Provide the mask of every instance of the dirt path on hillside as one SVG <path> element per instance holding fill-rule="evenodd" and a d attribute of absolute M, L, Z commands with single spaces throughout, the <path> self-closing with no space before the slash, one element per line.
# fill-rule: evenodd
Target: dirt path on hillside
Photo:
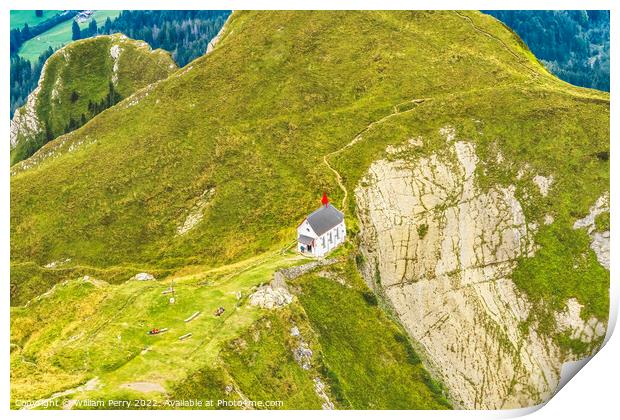
<path fill-rule="evenodd" d="M 407 113 L 416 109 L 417 105 L 433 98 L 425 98 L 423 99 L 414 99 L 399 103 L 393 106 L 393 112 L 384 116 L 379 119 L 372 122 L 356 134 L 352 140 L 344 146 L 323 156 L 323 161 L 329 170 L 334 173 L 339 187 L 343 192 L 343 196 L 341 208 L 344 211 L 348 197 L 348 192 L 342 180 L 342 176 L 329 162 L 329 158 L 340 153 L 345 150 L 351 147 L 363 139 L 363 134 L 368 131 L 376 125 L 378 125 L 395 116 Z M 411 108 L 399 110 L 402 105 L 411 105 Z"/>
<path fill-rule="evenodd" d="M 529 66 L 523 62 L 523 56 L 521 56 L 515 52 L 501 39 L 487 31 L 476 25 L 471 17 L 461 14 L 458 10 L 453 12 L 463 19 L 469 22 L 473 29 L 478 32 L 500 43 L 504 49 L 516 58 L 519 63 L 533 74 L 534 78 L 538 78 L 541 74 L 541 72 L 537 71 Z"/>

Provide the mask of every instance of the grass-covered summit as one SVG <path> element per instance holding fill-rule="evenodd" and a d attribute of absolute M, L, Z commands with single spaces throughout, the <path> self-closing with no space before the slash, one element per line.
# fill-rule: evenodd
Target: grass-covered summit
<path fill-rule="evenodd" d="M 130 39 L 120 34 L 102 36 L 75 42 L 60 49 L 47 60 L 41 75 L 38 87 L 30 96 L 26 105 L 16 111 L 11 128 L 11 164 L 15 163 L 32 155 L 44 144 L 60 135 L 78 128 L 100 112 L 132 94 L 136 91 L 173 73 L 177 68 L 169 53 L 162 50 L 153 50 L 144 42 Z"/>
<path fill-rule="evenodd" d="M 290 239 L 295 224 L 315 206 L 321 190 L 327 190 L 335 200 L 340 194 L 333 176 L 322 162 L 323 156 L 346 145 L 369 124 L 416 99 L 435 98 L 435 105 L 467 93 L 484 106 L 486 93 L 504 91 L 515 96 L 514 106 L 520 106 L 516 99 L 534 95 L 550 95 L 550 99 L 571 95 L 581 100 L 607 100 L 597 92 L 575 89 L 550 75 L 515 36 L 493 18 L 476 13 L 463 14 L 438 12 L 290 12 L 251 12 L 233 14 L 216 49 L 167 80 L 120 103 L 80 129 L 44 147 L 35 157 L 15 167 L 12 179 L 12 261 L 44 263 L 66 257 L 77 263 L 103 267 L 128 263 L 174 267 L 205 261 L 218 262 L 247 256 Z M 203 222 L 184 236 L 177 235 L 177 228 L 205 191 L 216 189 Z M 107 80 L 99 94 L 107 95 Z M 149 69 L 141 65 L 138 75 Z M 356 179 L 345 173 L 350 184 Z"/>
<path fill-rule="evenodd" d="M 421 108 L 437 119 L 459 103 L 469 108 L 472 121 L 479 109 L 521 118 L 506 122 L 503 144 L 511 145 L 512 158 L 541 166 L 568 165 L 567 154 L 579 151 L 592 159 L 592 164 L 577 163 L 565 171 L 573 179 L 591 165 L 609 165 L 593 156 L 606 145 L 587 145 L 596 138 L 605 138 L 608 94 L 576 88 L 550 75 L 516 36 L 493 18 L 479 13 L 419 12 L 253 12 L 233 13 L 215 50 L 167 79 L 136 94 L 98 116 L 83 127 L 43 147 L 36 155 L 14 167 L 11 183 L 11 263 L 40 265 L 70 257 L 71 265 L 107 268 L 131 264 L 167 270 L 192 264 L 228 262 L 258 253 L 292 240 L 295 225 L 314 208 L 324 189 L 337 203 L 341 193 L 333 173 L 324 164 L 323 157 L 349 144 L 357 135 L 386 116 L 413 107 L 412 100 L 425 100 Z M 361 142 L 357 156 L 339 164 L 344 181 L 350 190 L 385 146 L 375 142 Z M 105 98 L 113 68 L 110 45 L 120 39 L 100 36 L 74 45 L 99 45 L 108 74 L 98 82 L 97 98 Z M 582 120 L 571 144 L 538 151 L 528 138 L 566 138 L 561 118 Z M 589 170 L 582 175 L 584 200 L 574 194 L 571 213 L 585 213 L 605 183 L 594 189 L 592 177 L 600 172 Z M 119 66 L 118 91 L 125 96 L 133 77 L 142 80 L 145 73 L 169 71 L 156 65 L 145 66 L 138 58 L 125 77 Z M 209 198 L 202 221 L 184 235 L 177 232 L 208 191 Z M 61 132 L 68 116 L 64 107 L 39 110 L 52 129 Z M 87 97 L 96 94 L 80 85 L 76 105 L 87 109 Z M 64 87 L 63 105 L 69 102 L 73 89 Z M 90 82 L 91 72 L 80 68 L 79 76 Z M 17 275 L 12 279 L 18 290 L 24 280 Z M 39 94 L 52 97 L 53 86 L 49 86 Z M 410 128 L 390 128 L 406 135 Z M 49 65 L 57 61 L 63 63 L 61 51 Z M 344 211 L 352 218 L 352 207 Z M 602 137 L 591 130 L 603 130 Z"/>

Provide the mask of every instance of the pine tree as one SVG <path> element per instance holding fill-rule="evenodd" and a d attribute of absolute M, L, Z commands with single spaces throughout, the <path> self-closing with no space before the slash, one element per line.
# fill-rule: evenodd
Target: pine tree
<path fill-rule="evenodd" d="M 72 26 L 72 40 L 77 40 L 81 39 L 81 31 L 79 26 L 77 22 L 74 19 Z"/>
<path fill-rule="evenodd" d="M 46 139 L 48 142 L 54 139 L 54 136 L 50 126 L 49 122 L 47 122 L 46 121 L 45 126 Z"/>
<path fill-rule="evenodd" d="M 104 24 L 103 33 L 108 34 L 110 34 L 112 26 L 112 22 L 110 18 L 111 17 L 107 17 L 105 22 Z"/>
<path fill-rule="evenodd" d="M 27 40 L 33 37 L 32 36 L 32 35 L 29 27 L 27 23 L 26 23 L 23 28 L 21 32 L 21 39 L 23 40 Z"/>
<path fill-rule="evenodd" d="M 97 33 L 97 24 L 95 19 L 94 18 L 90 21 L 89 25 L 88 30 L 90 36 L 95 36 Z"/>

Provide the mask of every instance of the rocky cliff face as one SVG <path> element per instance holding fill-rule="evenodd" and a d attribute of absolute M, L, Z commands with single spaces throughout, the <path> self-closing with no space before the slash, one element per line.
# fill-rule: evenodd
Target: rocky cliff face
<path fill-rule="evenodd" d="M 374 162 L 356 190 L 356 195 L 367 281 L 384 296 L 414 340 L 422 346 L 430 364 L 448 386 L 454 403 L 464 408 L 491 409 L 523 407 L 539 403 L 550 397 L 558 384 L 561 367 L 565 357 L 552 340 L 526 324 L 532 307 L 528 299 L 510 279 L 519 257 L 532 257 L 538 249 L 532 238 L 539 226 L 527 221 L 520 203 L 515 196 L 515 186 L 493 186 L 482 191 L 477 182 L 477 169 L 480 165 L 474 143 L 457 139 L 454 129 L 445 126 L 440 132 L 446 139 L 446 148 L 426 156 L 400 158 L 404 149 L 420 148 L 424 139 L 411 139 L 406 146 L 387 148 L 388 158 Z M 605 334 L 604 324 L 593 318 L 585 322 L 579 317 L 580 307 L 577 302 L 568 302 L 566 312 L 558 315 L 558 329 L 570 331 L 588 342 Z"/>
<path fill-rule="evenodd" d="M 36 111 L 37 99 L 40 91 L 45 79 L 47 61 L 42 68 L 40 77 L 37 86 L 34 91 L 29 94 L 25 105 L 16 110 L 10 124 L 10 149 L 13 150 L 17 145 L 18 139 L 25 138 L 34 138 L 42 133 L 44 129 L 41 125 Z"/>

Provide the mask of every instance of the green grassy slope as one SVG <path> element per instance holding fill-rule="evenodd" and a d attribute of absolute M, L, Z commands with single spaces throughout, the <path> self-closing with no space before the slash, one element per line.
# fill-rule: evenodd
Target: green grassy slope
<path fill-rule="evenodd" d="M 13 399 L 34 399 L 49 396 L 55 391 L 71 388 L 97 375 L 104 386 L 97 391 L 98 395 L 111 395 L 124 390 L 119 385 L 137 381 L 157 382 L 165 385 L 182 379 L 186 372 L 214 361 L 219 347 L 261 316 L 259 309 L 247 305 L 237 310 L 236 292 L 241 292 L 246 299 L 252 287 L 269 281 L 275 269 L 295 263 L 299 259 L 295 254 L 276 257 L 264 257 L 217 269 L 194 269 L 163 281 L 130 281 L 120 285 L 111 285 L 95 278 L 69 277 L 47 294 L 11 311 L 11 378 Z M 170 286 L 174 278 L 176 304 L 168 304 L 170 295 L 161 293 Z M 168 332 L 155 336 L 145 334 L 153 328 L 169 328 Z M 213 312 L 222 305 L 227 311 L 220 317 L 214 317 Z M 183 322 L 196 311 L 202 312 L 197 318 L 188 323 Z M 189 340 L 179 341 L 178 337 L 189 332 L 194 334 Z"/>
<path fill-rule="evenodd" d="M 37 154 L 11 168 L 11 293 L 13 305 L 20 305 L 58 281 L 95 270 L 100 278 L 117 284 L 139 270 L 167 274 L 188 266 L 219 267 L 279 249 L 292 240 L 297 223 L 316 206 L 324 189 L 338 205 L 344 194 L 323 159 L 337 169 L 348 192 L 346 215 L 351 239 L 356 231 L 354 188 L 372 161 L 384 157 L 385 146 L 424 136 L 423 154 L 446 146 L 437 130 L 446 124 L 454 125 L 460 137 L 475 142 L 481 161 L 481 185 L 514 184 L 528 220 L 539 222 L 551 211 L 556 219 L 553 229 L 541 227 L 537 239 L 546 251 L 521 264 L 514 281 L 531 296 L 539 320 L 544 320 L 569 297 L 577 297 L 588 311 L 606 320 L 609 274 L 600 270 L 582 234 L 571 227 L 609 187 L 609 162 L 604 157 L 609 150 L 609 94 L 571 86 L 550 75 L 512 33 L 490 16 L 471 12 L 234 12 L 216 49 L 158 84 L 141 91 L 95 117 L 83 127 L 44 146 Z M 386 394 L 364 399 L 360 386 L 368 372 L 402 372 L 392 391 L 413 405 L 421 401 L 442 407 L 441 388 L 428 378 L 397 330 L 361 293 L 361 285 L 353 283 L 351 292 L 313 276 L 297 284 L 300 304 L 320 350 L 323 376 L 335 375 L 329 393 L 342 407 L 399 406 Z M 290 384 L 288 398 L 303 406 L 317 403 L 310 394 L 292 392 L 310 386 L 281 347 L 287 336 L 281 329 L 273 333 L 280 338 L 249 346 L 249 353 L 232 348 L 210 354 L 214 363 L 196 366 L 179 384 L 178 395 L 222 395 L 221 384 L 234 380 L 240 393 L 277 394 L 282 384 Z M 278 373 L 283 381 L 256 388 L 255 379 L 237 369 L 254 354 L 261 356 L 273 350 L 283 357 L 278 367 L 256 360 L 257 371 Z M 201 222 L 183 236 L 176 233 L 205 191 L 214 190 Z M 561 259 L 565 238 L 578 237 L 570 252 L 586 256 L 578 262 L 591 288 L 579 283 L 577 275 L 565 275 L 574 266 Z M 548 197 L 542 197 L 527 179 L 515 176 L 526 163 L 532 174 L 554 175 L 555 183 Z M 26 356 L 15 352 L 16 381 L 36 375 Z M 104 367 L 90 367 L 62 380 L 63 387 L 85 380 L 88 372 L 106 373 Z M 123 367 L 106 379 L 101 395 L 116 394 Z M 365 326 L 383 324 L 378 335 L 357 341 Z M 387 350 L 385 358 L 373 359 L 367 342 Z M 137 334 L 124 358 L 136 353 L 145 338 Z M 115 286 L 127 299 L 134 291 L 132 282 Z M 215 372 L 211 389 L 201 388 L 201 376 Z M 125 379 L 139 377 L 142 367 L 129 364 Z M 59 269 L 43 268 L 46 263 L 71 258 Z M 127 313 L 128 329 L 144 312 Z M 256 316 L 243 326 L 264 330 Z M 13 311 L 27 318 L 32 309 L 19 307 Z M 341 274 L 350 282 L 359 281 L 355 272 Z M 384 376 L 366 387 L 389 383 Z M 58 382 L 67 365 L 49 379 Z M 286 327 L 286 316 L 271 323 Z M 122 357 L 105 362 L 116 368 Z M 38 290 L 31 273 L 43 280 Z M 497 164 L 498 149 L 506 160 Z M 361 140 L 345 149 L 361 133 Z M 28 343 L 27 335 L 14 341 Z M 40 354 L 34 341 L 32 355 Z M 29 396 L 43 390 L 26 390 Z M 404 397 L 407 388 L 417 391 Z M 355 369 L 344 368 L 356 361 Z"/>
<path fill-rule="evenodd" d="M 119 34 L 92 38 L 75 42 L 50 57 L 46 63 L 42 76 L 41 89 L 37 94 L 36 113 L 41 129 L 39 133 L 21 133 L 17 139 L 18 144 L 11 152 L 11 161 L 14 163 L 30 156 L 45 142 L 66 132 L 73 125 L 82 124 L 100 111 L 91 107 L 94 103 L 100 108 L 109 106 L 108 103 L 113 95 L 124 99 L 141 88 L 166 77 L 177 69 L 176 65 L 169 54 L 161 50 L 152 51 L 145 43 L 128 39 Z M 120 50 L 117 65 L 111 54 L 111 50 L 116 44 Z"/>
<path fill-rule="evenodd" d="M 282 405 L 270 408 L 299 409 L 319 409 L 325 401 L 314 392 L 316 378 L 322 378 L 331 402 L 338 408 L 400 408 L 419 409 L 450 408 L 440 387 L 431 380 L 401 330 L 372 302 L 367 302 L 363 296 L 373 296 L 359 276 L 346 286 L 310 275 L 296 281 L 294 286 L 302 289 L 301 298 L 290 306 L 276 311 L 262 310 L 247 304 L 247 297 L 256 286 L 269 281 L 276 269 L 305 261 L 293 253 L 262 255 L 240 264 L 213 269 L 195 268 L 160 281 L 132 281 L 115 286 L 94 278 L 73 278 L 59 284 L 47 294 L 11 311 L 11 401 L 49 398 L 62 406 L 62 399 L 53 397 L 55 392 L 71 390 L 96 377 L 97 387 L 67 393 L 66 400 L 117 399 L 127 401 L 144 398 L 145 394 L 128 388 L 129 384 L 144 382 L 162 386 L 165 391 L 145 393 L 156 404 L 151 408 L 170 408 L 165 400 L 224 400 L 281 401 Z M 308 369 L 304 369 L 293 356 L 300 339 L 290 334 L 293 326 L 297 327 L 303 340 L 313 352 Z M 162 294 L 174 279 L 176 304 L 169 304 L 169 294 Z M 170 328 L 156 337 L 145 334 L 151 328 Z M 222 317 L 215 317 L 212 311 L 221 306 L 226 309 Z M 183 321 L 197 311 L 202 313 L 189 323 Z M 181 342 L 178 337 L 188 333 L 193 335 Z M 342 263 L 334 272 L 350 266 Z M 237 301 L 236 292 L 243 297 Z"/>
<path fill-rule="evenodd" d="M 79 130 L 44 148 L 41 154 L 56 153 L 63 155 L 13 176 L 13 262 L 34 259 L 41 263 L 66 256 L 91 265 L 106 266 L 134 260 L 168 266 L 186 264 L 194 260 L 226 261 L 266 249 L 286 237 L 304 214 L 314 207 L 320 190 L 327 189 L 336 200 L 339 193 L 333 178 L 322 163 L 322 156 L 345 145 L 370 123 L 392 112 L 393 106 L 410 100 L 478 89 L 519 85 L 534 88 L 550 85 L 572 90 L 547 74 L 506 30 L 488 17 L 474 14 L 521 54 L 516 57 L 495 40 L 474 31 L 468 21 L 454 13 L 307 13 L 302 20 L 294 13 L 234 13 L 228 28 L 235 28 L 213 52 L 143 95 L 135 106 L 130 100 L 104 113 Z M 217 189 L 206 221 L 184 237 L 175 238 L 175 228 L 203 191 L 213 185 Z M 85 181 L 66 186 L 65 178 L 79 170 Z M 23 206 L 33 195 L 41 205 Z M 82 145 L 68 154 L 69 145 L 82 140 Z M 95 150 L 100 159 L 90 159 Z"/>
<path fill-rule="evenodd" d="M 299 298 L 312 326 L 316 332 L 323 351 L 324 369 L 332 387 L 339 389 L 341 404 L 345 407 L 360 409 L 440 409 L 449 407 L 440 385 L 431 379 L 408 340 L 405 332 L 390 320 L 378 306 L 377 299 L 367 287 L 355 268 L 354 261 L 350 259 L 344 263 L 331 267 L 327 275 L 320 273 L 306 276 L 293 283 L 301 288 Z M 346 283 L 340 285 L 337 279 Z"/>

